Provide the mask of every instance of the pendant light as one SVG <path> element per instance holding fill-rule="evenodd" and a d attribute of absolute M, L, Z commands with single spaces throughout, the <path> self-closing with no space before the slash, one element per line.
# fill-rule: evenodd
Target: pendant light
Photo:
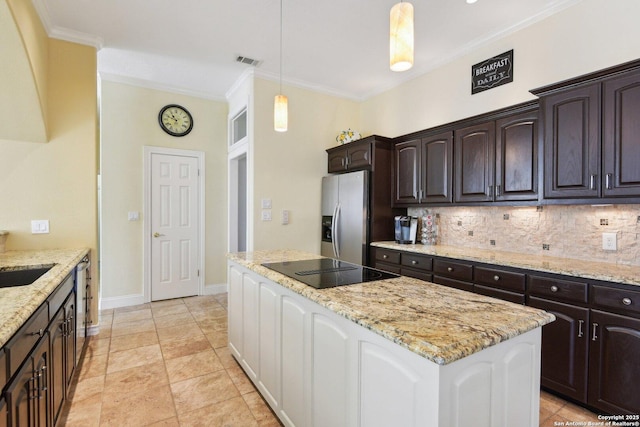
<path fill-rule="evenodd" d="M 288 128 L 288 98 L 284 95 L 282 95 L 282 25 L 282 0 L 280 0 L 280 72 L 279 81 L 280 87 L 279 94 L 275 96 L 274 103 L 274 130 L 280 132 L 286 132 Z"/>
<path fill-rule="evenodd" d="M 390 12 L 390 67 L 392 71 L 405 71 L 409 69 L 413 66 L 414 52 L 414 16 L 412 4 L 405 2 L 401 2 L 394 5 Z"/>

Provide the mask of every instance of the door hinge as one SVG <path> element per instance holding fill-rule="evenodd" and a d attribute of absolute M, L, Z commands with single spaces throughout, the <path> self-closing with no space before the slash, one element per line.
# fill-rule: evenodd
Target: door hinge
<path fill-rule="evenodd" d="M 201 276 L 200 275 L 200 271 L 198 268 L 197 273 L 197 277 Z"/>
<path fill-rule="evenodd" d="M 200 176 L 200 169 L 198 169 L 198 176 Z"/>

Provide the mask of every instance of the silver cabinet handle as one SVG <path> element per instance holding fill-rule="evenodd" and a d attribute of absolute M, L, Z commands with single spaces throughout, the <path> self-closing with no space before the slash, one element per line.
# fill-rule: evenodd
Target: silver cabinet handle
<path fill-rule="evenodd" d="M 591 175 L 590 176 L 590 180 L 589 187 L 591 190 L 595 190 L 596 188 L 595 182 L 596 180 L 597 175 L 593 174 Z"/>
<path fill-rule="evenodd" d="M 44 331 L 41 327 L 38 331 L 30 333 L 30 335 L 36 335 L 40 337 L 42 337 L 44 335 Z"/>
<path fill-rule="evenodd" d="M 597 331 L 598 323 L 593 322 L 595 323 L 591 324 L 593 325 L 593 328 L 592 341 L 596 341 L 598 337 L 597 336 Z"/>
<path fill-rule="evenodd" d="M 494 275 L 493 279 L 495 280 L 493 281 L 499 281 L 500 279 L 501 278 L 497 275 Z"/>
<path fill-rule="evenodd" d="M 410 262 L 414 265 L 418 264 L 419 263 L 415 260 L 413 260 Z"/>
<path fill-rule="evenodd" d="M 388 257 L 389 256 L 385 254 L 384 256 L 383 254 L 383 259 L 387 259 Z"/>
<path fill-rule="evenodd" d="M 605 183 L 606 189 L 612 189 L 611 181 L 612 177 L 612 175 L 611 173 L 607 173 L 605 176 Z"/>
<path fill-rule="evenodd" d="M 501 195 L 501 187 L 500 185 L 496 185 L 495 188 L 495 196 L 497 197 Z"/>
<path fill-rule="evenodd" d="M 578 335 L 579 338 L 583 337 L 583 329 L 582 331 L 584 320 L 578 320 L 579 324 L 579 328 Z"/>
<path fill-rule="evenodd" d="M 632 304 L 632 300 L 629 298 L 626 297 L 622 299 L 622 303 L 627 306 L 631 305 Z"/>
<path fill-rule="evenodd" d="M 552 285 L 550 289 L 551 291 L 555 293 L 556 292 L 560 289 L 555 285 Z"/>
<path fill-rule="evenodd" d="M 449 272 L 453 272 L 453 268 L 452 267 L 448 267 L 447 270 Z"/>

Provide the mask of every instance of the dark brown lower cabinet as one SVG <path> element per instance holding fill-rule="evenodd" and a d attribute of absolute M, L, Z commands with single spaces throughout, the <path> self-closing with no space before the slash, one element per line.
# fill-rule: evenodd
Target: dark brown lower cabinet
<path fill-rule="evenodd" d="M 541 385 L 579 401 L 586 402 L 587 398 L 588 352 L 588 343 L 589 309 L 534 297 L 530 297 L 528 305 L 554 314 L 557 320 L 542 327 Z"/>
<path fill-rule="evenodd" d="M 8 426 L 9 421 L 8 418 L 8 414 L 7 407 L 6 403 L 4 399 L 0 398 L 0 427 L 4 427 Z"/>
<path fill-rule="evenodd" d="M 590 319 L 592 331 L 590 339 L 588 401 L 590 405 L 613 414 L 640 414 L 640 382 L 638 376 L 640 369 L 640 319 L 604 312 L 597 310 L 592 310 Z"/>
<path fill-rule="evenodd" d="M 50 393 L 49 388 L 49 334 L 45 333 L 18 372 L 14 379 L 7 387 L 5 394 L 9 411 L 10 425 L 14 427 L 48 427 L 48 413 Z"/>

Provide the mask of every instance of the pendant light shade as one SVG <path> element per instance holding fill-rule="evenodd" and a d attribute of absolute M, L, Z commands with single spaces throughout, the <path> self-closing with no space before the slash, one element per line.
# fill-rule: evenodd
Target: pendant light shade
<path fill-rule="evenodd" d="M 288 98 L 284 95 L 276 95 L 274 101 L 274 130 L 280 132 L 286 132 L 288 128 Z"/>
<path fill-rule="evenodd" d="M 392 71 L 405 71 L 409 69 L 413 66 L 414 54 L 414 14 L 412 4 L 405 2 L 401 2 L 394 5 L 390 12 L 390 67 Z"/>

